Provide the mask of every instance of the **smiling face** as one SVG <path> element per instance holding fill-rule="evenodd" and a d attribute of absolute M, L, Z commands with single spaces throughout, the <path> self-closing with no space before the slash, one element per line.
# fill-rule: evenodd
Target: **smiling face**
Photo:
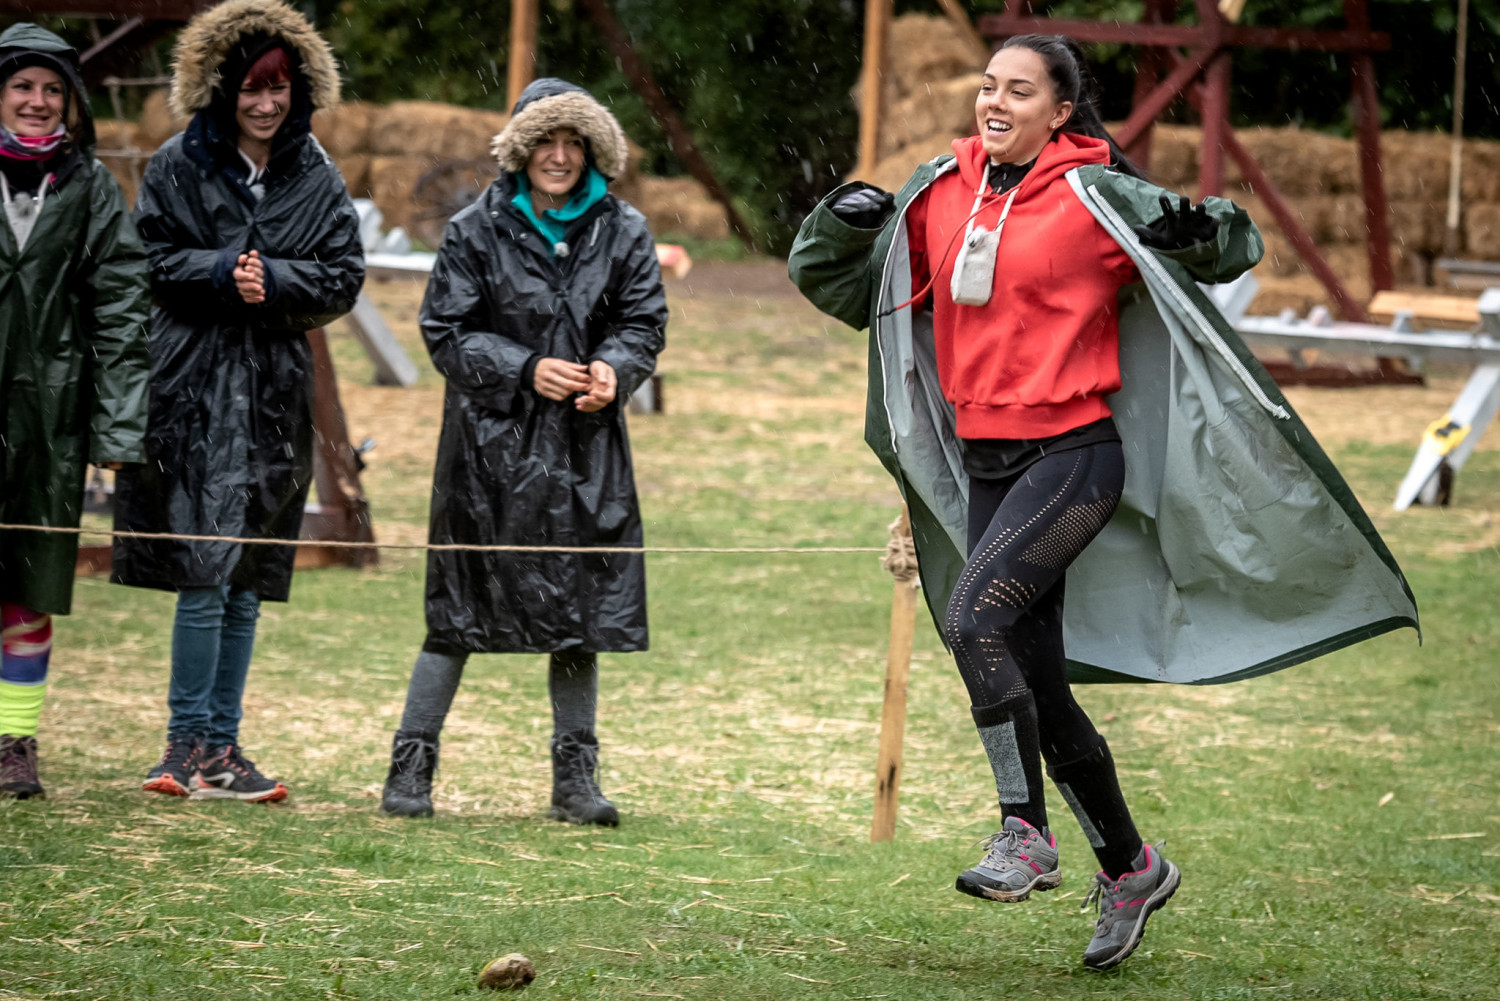
<path fill-rule="evenodd" d="M 38 66 L 21 69 L 7 79 L 0 90 L 0 124 L 19 137 L 40 137 L 53 135 L 62 123 L 66 94 L 62 78 L 54 71 Z"/>
<path fill-rule="evenodd" d="M 976 103 L 976 121 L 984 148 L 992 162 L 1022 164 L 1034 160 L 1073 111 L 1072 102 L 1057 102 L 1052 81 L 1043 57 L 1027 47 L 1003 48 L 994 54 L 984 74 Z"/>
<path fill-rule="evenodd" d="M 257 143 L 269 143 L 287 117 L 291 96 L 291 84 L 289 80 L 281 80 L 255 87 L 242 87 L 237 96 L 235 119 L 241 136 Z"/>
<path fill-rule="evenodd" d="M 581 178 L 585 164 L 585 145 L 583 137 L 572 128 L 563 127 L 549 132 L 532 151 L 526 166 L 526 173 L 534 193 L 545 195 L 554 202 L 566 198 Z"/>

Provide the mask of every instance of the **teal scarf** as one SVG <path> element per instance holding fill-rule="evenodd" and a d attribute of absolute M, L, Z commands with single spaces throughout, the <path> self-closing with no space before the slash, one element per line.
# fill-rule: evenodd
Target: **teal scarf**
<path fill-rule="evenodd" d="M 581 188 L 562 208 L 544 210 L 539 219 L 533 208 L 531 197 L 531 183 L 524 172 L 516 173 L 517 193 L 512 200 L 512 204 L 544 238 L 549 254 L 556 257 L 555 245 L 564 240 L 568 224 L 580 217 L 601 200 L 607 194 L 608 180 L 594 167 L 588 167 L 586 178 Z"/>

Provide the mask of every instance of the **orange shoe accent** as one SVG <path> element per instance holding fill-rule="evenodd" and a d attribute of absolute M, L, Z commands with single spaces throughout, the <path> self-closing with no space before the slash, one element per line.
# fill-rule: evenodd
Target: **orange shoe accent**
<path fill-rule="evenodd" d="M 275 788 L 263 796 L 249 801 L 257 803 L 273 803 L 285 800 L 289 795 L 289 791 L 285 785 L 278 783 Z"/>
<path fill-rule="evenodd" d="M 189 790 L 180 785 L 171 775 L 163 775 L 144 783 L 142 787 L 143 791 L 149 791 L 182 797 L 189 797 Z"/>

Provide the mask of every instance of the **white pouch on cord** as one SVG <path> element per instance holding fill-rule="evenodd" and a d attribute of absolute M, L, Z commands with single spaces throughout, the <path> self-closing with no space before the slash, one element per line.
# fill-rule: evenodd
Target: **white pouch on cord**
<path fill-rule="evenodd" d="M 982 177 L 966 228 L 962 246 L 956 258 L 950 285 L 951 300 L 960 305 L 981 306 L 987 304 L 992 296 L 998 246 L 1005 221 L 1018 190 L 1012 190 L 1004 205 L 999 222 L 994 230 L 975 225 L 975 218 L 982 204 L 986 179 Z"/>

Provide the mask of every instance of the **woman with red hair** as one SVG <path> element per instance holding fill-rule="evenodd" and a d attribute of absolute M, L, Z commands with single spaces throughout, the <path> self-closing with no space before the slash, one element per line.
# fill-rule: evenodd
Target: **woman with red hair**
<path fill-rule="evenodd" d="M 158 151 L 145 172 L 136 217 L 150 260 L 155 299 L 151 348 L 151 397 L 144 464 L 119 478 L 116 523 L 122 530 L 293 541 L 299 533 L 312 467 L 311 357 L 304 333 L 350 310 L 363 280 L 363 259 L 353 204 L 337 171 L 309 131 L 312 111 L 337 102 L 339 80 L 329 48 L 303 16 L 277 0 L 229 0 L 190 21 L 178 40 L 171 104 L 191 124 Z M 294 551 L 291 546 L 132 538 L 115 544 L 114 578 L 118 583 L 176 591 L 166 750 L 143 784 L 146 790 L 181 796 L 275 802 L 288 796 L 286 785 L 263 775 L 240 751 L 239 726 L 260 601 L 288 598 Z"/>

